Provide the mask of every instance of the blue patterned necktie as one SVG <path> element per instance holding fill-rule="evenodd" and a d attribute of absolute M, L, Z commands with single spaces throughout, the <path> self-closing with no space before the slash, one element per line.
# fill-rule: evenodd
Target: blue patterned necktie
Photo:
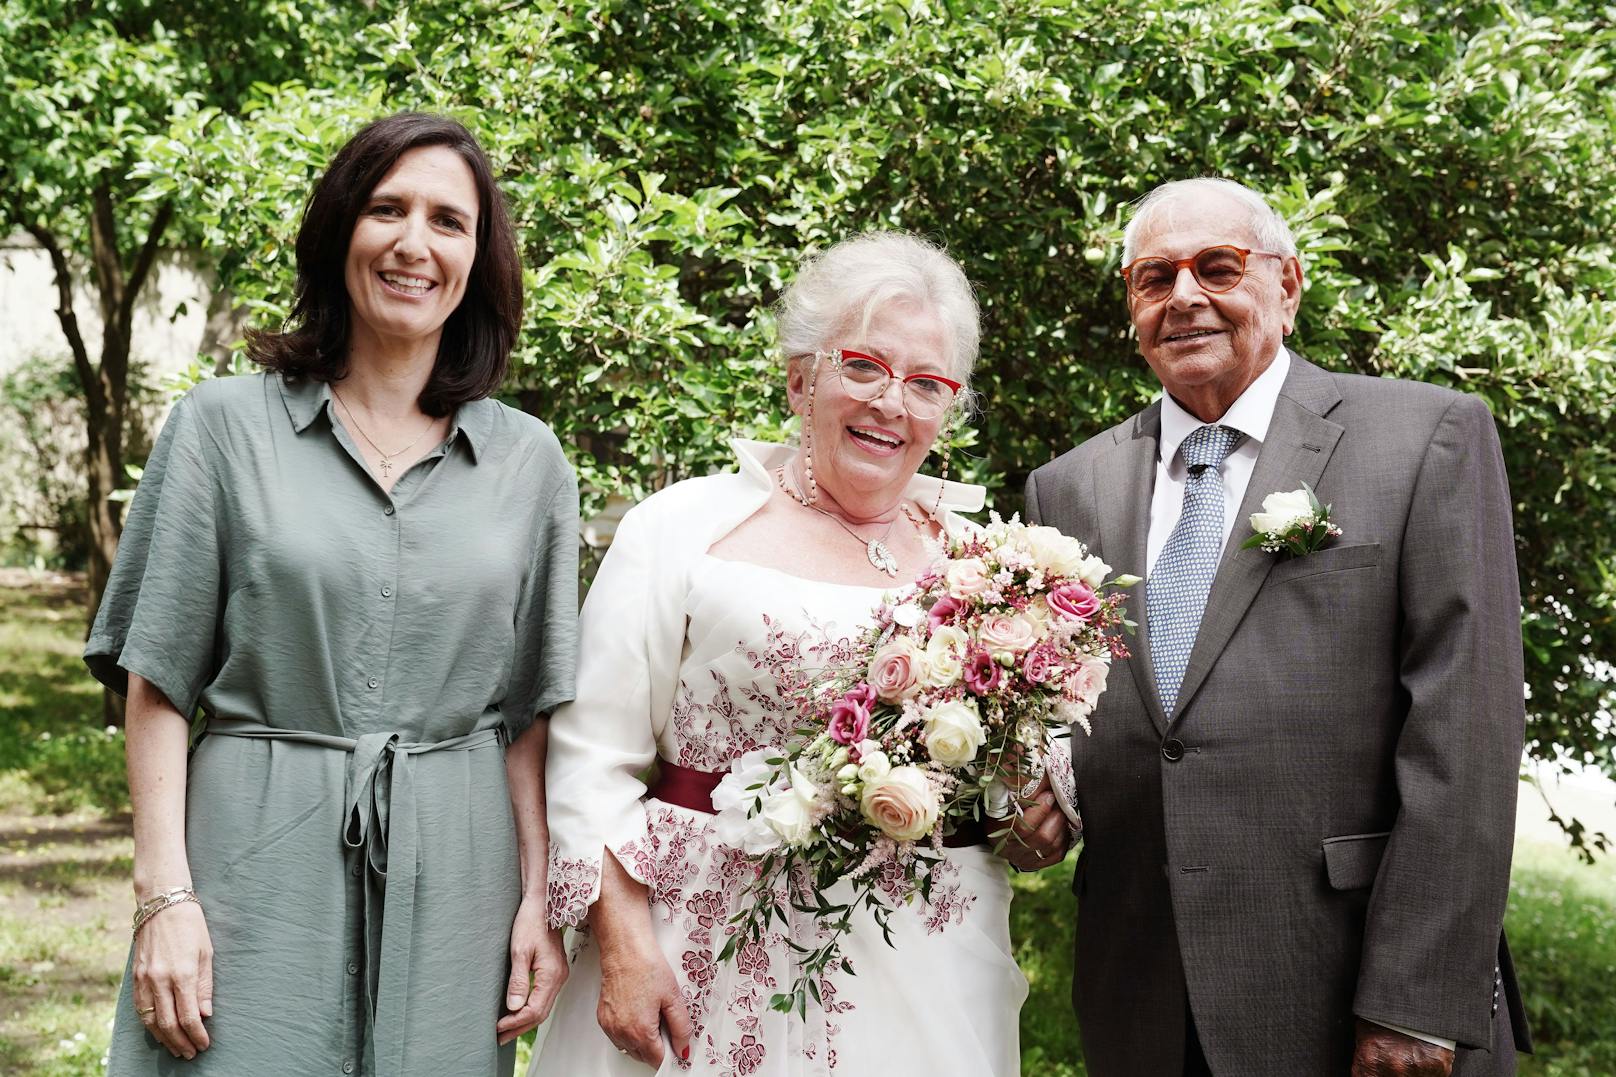
<path fill-rule="evenodd" d="M 1224 544 L 1224 486 L 1218 469 L 1242 434 L 1229 427 L 1203 425 L 1192 432 L 1179 447 L 1189 472 L 1185 487 L 1181 516 L 1169 536 L 1147 580 L 1146 595 L 1151 658 L 1157 690 L 1165 714 L 1172 715 Z"/>

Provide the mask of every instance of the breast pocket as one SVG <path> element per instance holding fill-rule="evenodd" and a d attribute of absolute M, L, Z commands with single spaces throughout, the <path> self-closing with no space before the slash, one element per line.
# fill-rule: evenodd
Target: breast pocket
<path fill-rule="evenodd" d="M 1328 547 L 1303 556 L 1287 558 L 1272 569 L 1266 581 L 1271 585 L 1323 574 L 1374 568 L 1378 567 L 1381 548 L 1379 542 L 1353 545 Z"/>

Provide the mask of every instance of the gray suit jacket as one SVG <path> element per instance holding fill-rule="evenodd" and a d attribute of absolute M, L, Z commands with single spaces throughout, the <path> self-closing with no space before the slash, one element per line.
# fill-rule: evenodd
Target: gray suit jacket
<path fill-rule="evenodd" d="M 1160 1076 L 1183 1072 L 1186 991 L 1209 1065 L 1219 1076 L 1346 1074 L 1356 1015 L 1457 1039 L 1459 1075 L 1513 1073 L 1515 1039 L 1527 1046 L 1501 926 L 1507 895 L 1524 718 L 1520 611 L 1508 488 L 1493 420 L 1479 399 L 1423 384 L 1327 373 L 1295 356 L 1209 598 L 1173 715 L 1163 713 L 1153 685 L 1143 585 L 1128 603 L 1139 626 L 1094 715 L 1092 738 L 1075 731 L 1072 744 L 1086 840 L 1073 885 L 1079 900 L 1074 995 L 1090 1074 Z M 1081 539 L 1118 571 L 1143 575 L 1161 422 L 1157 403 L 1032 473 L 1026 487 L 1027 516 Z M 1263 497 L 1309 483 L 1345 533 L 1321 551 L 1294 560 L 1240 547 Z"/>

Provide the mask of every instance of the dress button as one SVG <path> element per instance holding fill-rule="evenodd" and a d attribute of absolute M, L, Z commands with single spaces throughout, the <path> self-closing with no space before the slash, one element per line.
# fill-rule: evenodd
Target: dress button
<path fill-rule="evenodd" d="M 350 868 L 350 874 L 354 877 L 358 877 L 361 873 L 361 869 L 360 865 L 356 864 Z"/>
<path fill-rule="evenodd" d="M 346 968 L 348 975 L 356 975 L 359 970 L 357 963 L 349 962 Z"/>
<path fill-rule="evenodd" d="M 379 687 L 379 679 L 372 677 L 367 682 L 367 686 L 371 689 L 375 689 Z"/>
<path fill-rule="evenodd" d="M 1185 748 L 1181 741 L 1175 738 L 1170 738 L 1163 743 L 1161 749 L 1162 756 L 1169 762 L 1176 762 L 1182 759 L 1185 753 Z"/>
<path fill-rule="evenodd" d="M 380 592 L 382 597 L 386 598 L 390 598 L 393 592 L 391 586 L 383 586 Z"/>
<path fill-rule="evenodd" d="M 389 503 L 383 510 L 385 515 L 390 516 L 394 515 L 395 511 L 395 507 Z"/>
<path fill-rule="evenodd" d="M 342 1068 L 342 1072 L 345 1074 L 353 1074 L 355 1067 L 353 1060 L 344 1061 Z"/>

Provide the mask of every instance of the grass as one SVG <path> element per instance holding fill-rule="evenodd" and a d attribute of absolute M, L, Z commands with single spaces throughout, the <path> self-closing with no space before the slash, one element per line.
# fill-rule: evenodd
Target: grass
<path fill-rule="evenodd" d="M 73 579 L 0 574 L 0 794 L 0 1072 L 21 1077 L 99 1077 L 127 946 L 131 845 L 123 780 L 122 735 L 99 728 L 99 693 L 78 659 L 82 629 L 81 593 Z M 1616 861 L 1607 859 L 1590 868 L 1557 844 L 1522 840 L 1518 845 L 1507 926 L 1539 1053 L 1521 1063 L 1522 1077 L 1600 1077 L 1616 1072 Z M 1074 860 L 1046 872 L 1016 878 L 1011 933 L 1031 990 L 1021 1018 L 1024 1076 L 1083 1077 L 1079 1041 L 1069 1002 L 1074 909 L 1069 887 Z M 519 1074 L 526 1071 L 527 1043 L 519 1051 Z"/>
<path fill-rule="evenodd" d="M 87 674 L 80 656 L 83 647 L 84 595 L 81 583 L 73 577 L 0 569 L 0 715 L 0 810 L 14 808 L 60 813 L 88 807 L 116 811 L 127 810 L 122 733 L 99 726 L 101 689 Z"/>

